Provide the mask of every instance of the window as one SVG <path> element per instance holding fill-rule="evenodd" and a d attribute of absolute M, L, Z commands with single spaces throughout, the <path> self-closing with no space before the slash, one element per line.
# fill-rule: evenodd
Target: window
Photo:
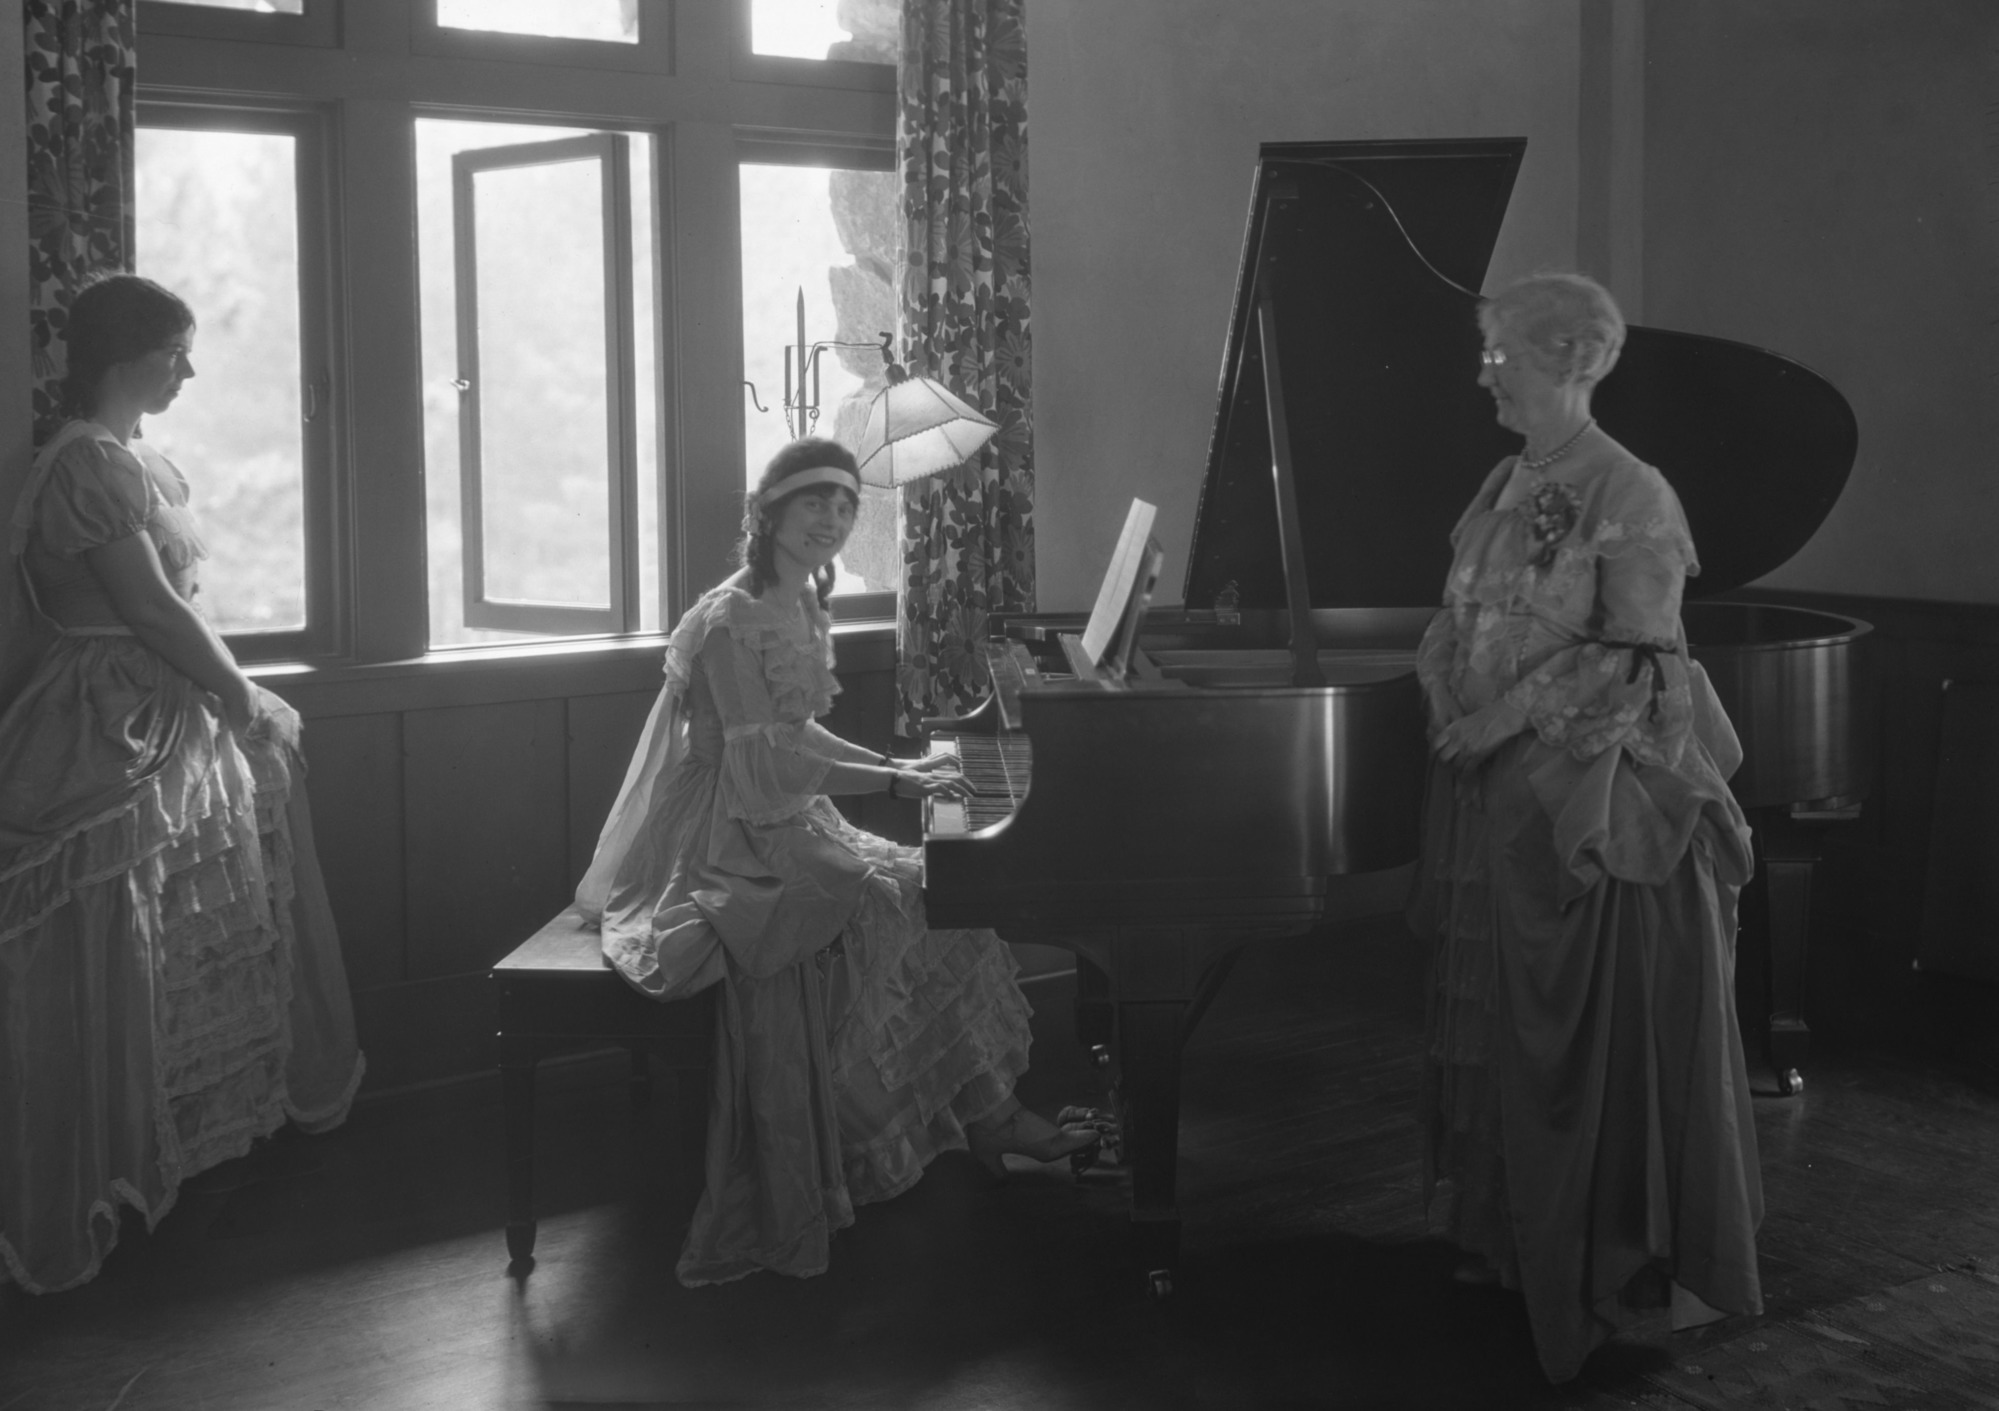
<path fill-rule="evenodd" d="M 301 15 L 305 10 L 304 0 L 159 0 L 157 2 L 187 6 L 262 13 Z"/>
<path fill-rule="evenodd" d="M 339 0 L 139 0 L 140 32 L 203 39 L 244 40 L 329 47 L 339 44 Z"/>
<path fill-rule="evenodd" d="M 411 47 L 418 52 L 445 57 L 608 69 L 636 69 L 662 73 L 671 72 L 674 0 L 408 0 Z"/>
<path fill-rule="evenodd" d="M 504 634 L 614 633 L 656 628 L 659 622 L 654 330 L 651 140 L 617 133 L 490 122 L 419 119 L 416 125 L 422 295 L 431 647 L 508 639 Z"/>
<path fill-rule="evenodd" d="M 733 66 L 736 78 L 768 83 L 781 83 L 892 92 L 900 43 L 901 0 L 737 0 L 737 51 Z"/>
<path fill-rule="evenodd" d="M 363 683 L 460 679 L 471 647 L 502 659 L 552 637 L 590 654 L 590 639 L 657 631 L 729 572 L 745 488 L 744 295 L 767 271 L 745 268 L 739 182 L 745 166 L 790 166 L 815 181 L 812 221 L 825 225 L 837 183 L 893 165 L 893 66 L 851 59 L 749 54 L 750 0 L 284 0 L 287 11 L 141 0 L 144 61 L 138 257 L 142 269 L 187 292 L 198 310 L 197 379 L 179 406 L 147 431 L 190 471 L 214 555 L 204 567 L 209 605 L 245 659 L 395 667 Z M 796 320 L 753 336 L 754 351 L 794 341 Z M 829 292 L 827 267 L 861 260 L 823 255 L 805 283 Z M 876 11 L 895 0 L 844 0 L 835 17 Z M 857 552 L 847 565 L 859 586 L 881 577 Z M 829 303 L 812 336 L 831 338 L 838 327 Z M 893 322 L 862 315 L 866 341 Z M 778 66 L 746 74 L 739 58 Z"/>
<path fill-rule="evenodd" d="M 821 435 L 855 445 L 871 402 L 884 384 L 880 336 L 896 327 L 900 251 L 899 176 L 894 171 L 768 162 L 744 161 L 740 173 L 743 288 L 743 339 L 745 391 L 745 476 L 752 485 L 775 452 L 794 435 Z M 890 490 L 864 486 L 860 513 L 846 549 L 837 564 L 836 594 L 894 593 L 899 580 L 899 495 Z M 892 615 L 892 603 L 879 605 L 883 616 Z"/>
<path fill-rule="evenodd" d="M 892 0 L 750 0 L 751 53 L 760 55 L 894 65 L 899 47 L 900 5 Z"/>
<path fill-rule="evenodd" d="M 318 225 L 318 123 L 310 114 L 148 106 L 142 112 L 137 147 L 138 270 L 185 298 L 196 315 L 195 378 L 171 412 L 146 423 L 147 438 L 188 472 L 211 555 L 202 568 L 202 602 L 209 619 L 225 634 L 258 634 L 245 648 L 254 657 L 324 648 L 331 641 L 329 397 Z"/>
<path fill-rule="evenodd" d="M 640 42 L 640 27 L 637 0 L 437 0 L 437 25 L 446 28 L 632 44 Z"/>

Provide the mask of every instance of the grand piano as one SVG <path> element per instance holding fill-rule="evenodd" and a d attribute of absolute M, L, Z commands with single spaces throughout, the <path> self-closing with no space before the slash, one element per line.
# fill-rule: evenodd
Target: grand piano
<path fill-rule="evenodd" d="M 1133 672 L 1109 680 L 1062 642 L 1081 618 L 1014 617 L 988 643 L 994 693 L 975 714 L 935 725 L 934 738 L 960 750 L 978 793 L 968 807 L 925 807 L 925 895 L 932 924 L 994 926 L 1008 939 L 1058 944 L 1078 955 L 1078 1036 L 1116 1066 L 1136 1250 L 1156 1295 L 1171 1291 L 1179 1228 L 1175 1181 L 1181 1055 L 1186 1039 L 1244 945 L 1309 933 L 1415 854 L 1426 754 L 1413 650 L 1440 597 L 1454 521 L 1492 464 L 1517 449 L 1476 380 L 1482 339 L 1474 308 L 1526 144 L 1520 139 L 1267 144 L 1260 153 L 1182 607 L 1148 615 Z M 1599 422 L 1675 484 L 1703 561 L 1684 613 L 1694 653 L 1707 667 L 1748 751 L 1733 785 L 1764 838 L 1783 841 L 1744 925 L 1763 939 L 1772 1050 L 1782 1072 L 1802 1059 L 1801 981 L 1811 860 L 1805 824 L 1850 815 L 1867 787 L 1872 735 L 1860 706 L 1866 623 L 1781 605 L 1706 601 L 1769 572 L 1809 539 L 1836 500 L 1854 459 L 1852 411 L 1832 385 L 1786 357 L 1720 339 L 1632 326 L 1621 362 L 1594 399 Z"/>

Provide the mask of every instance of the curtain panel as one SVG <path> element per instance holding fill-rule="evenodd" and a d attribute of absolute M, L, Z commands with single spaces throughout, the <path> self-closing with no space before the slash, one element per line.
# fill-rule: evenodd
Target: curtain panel
<path fill-rule="evenodd" d="M 990 616 L 1034 610 L 1033 473 L 1031 423 L 1026 78 L 1024 0 L 904 0 L 898 134 L 904 182 L 905 264 L 899 299 L 906 363 L 913 375 L 933 375 L 994 420 L 1000 429 L 976 459 L 957 469 L 904 487 L 897 732 L 912 735 L 926 716 L 956 715 L 976 704 L 987 688 L 979 650 Z"/>
<path fill-rule="evenodd" d="M 30 329 L 35 443 L 40 446 L 61 425 L 60 384 L 65 372 L 62 345 L 67 309 L 75 293 L 93 274 L 130 270 L 135 249 L 136 0 L 24 0 L 30 239 Z"/>

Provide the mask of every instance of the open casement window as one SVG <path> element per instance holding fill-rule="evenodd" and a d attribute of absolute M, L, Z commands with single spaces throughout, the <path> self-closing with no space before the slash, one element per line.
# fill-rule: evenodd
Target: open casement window
<path fill-rule="evenodd" d="M 544 635 L 624 633 L 640 627 L 635 372 L 628 138 L 599 133 L 565 139 L 462 151 L 452 156 L 464 611 L 467 627 Z"/>

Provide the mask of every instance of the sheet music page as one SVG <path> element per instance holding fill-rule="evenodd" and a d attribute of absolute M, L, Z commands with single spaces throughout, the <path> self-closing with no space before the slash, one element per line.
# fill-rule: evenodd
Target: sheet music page
<path fill-rule="evenodd" d="M 1146 547 L 1157 506 L 1134 498 L 1081 641 L 1083 651 L 1093 665 L 1100 665 L 1119 624 L 1124 617 L 1144 564 Z"/>

